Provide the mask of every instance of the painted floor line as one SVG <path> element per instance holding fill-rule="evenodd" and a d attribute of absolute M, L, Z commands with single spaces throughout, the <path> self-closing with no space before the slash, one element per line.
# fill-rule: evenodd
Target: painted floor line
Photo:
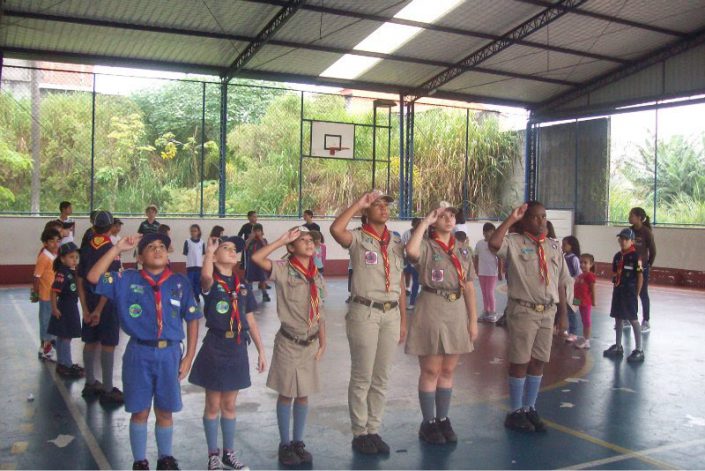
<path fill-rule="evenodd" d="M 113 469 L 84 418 L 74 403 L 71 396 L 53 368 L 48 367 L 46 368 L 64 401 L 98 467 L 101 471 Z M 17 304 L 13 302 L 13 305 L 18 316 L 22 322 L 27 333 L 32 339 L 31 345 L 35 345 L 39 344 L 39 339 L 27 320 L 24 313 Z"/>
<path fill-rule="evenodd" d="M 621 461 L 637 457 L 630 454 L 625 454 L 578 464 L 564 468 L 567 469 L 574 469 L 578 470 L 583 469 L 591 469 L 596 467 Z M 657 453 L 703 444 L 705 443 L 705 439 L 697 439 L 690 441 L 666 445 L 649 449 L 639 451 L 638 453 L 644 455 L 651 455 Z"/>

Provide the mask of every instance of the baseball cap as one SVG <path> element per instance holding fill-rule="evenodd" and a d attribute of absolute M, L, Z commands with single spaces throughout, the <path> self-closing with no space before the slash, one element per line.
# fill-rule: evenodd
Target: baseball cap
<path fill-rule="evenodd" d="M 114 218 L 113 224 L 118 225 L 122 225 L 124 224 L 122 220 L 118 218 Z"/>
<path fill-rule="evenodd" d="M 236 252 L 241 253 L 244 249 L 245 245 L 245 241 L 241 237 L 237 236 L 221 236 L 219 239 L 220 244 L 227 243 L 233 243 L 236 249 Z"/>
<path fill-rule="evenodd" d="M 629 240 L 633 240 L 635 239 L 635 235 L 634 231 L 630 228 L 623 228 L 617 235 L 617 237 L 622 238 Z"/>
<path fill-rule="evenodd" d="M 389 204 L 394 202 L 394 198 L 391 196 L 387 194 L 380 194 L 373 202 L 372 204 L 380 200 L 384 201 Z"/>
<path fill-rule="evenodd" d="M 62 244 L 59 249 L 59 255 L 62 256 L 79 250 L 78 246 L 75 243 L 71 242 L 67 242 L 67 243 Z"/>
<path fill-rule="evenodd" d="M 114 221 L 112 214 L 108 211 L 101 210 L 96 213 L 94 220 L 94 226 L 99 227 L 107 227 L 112 225 Z"/>
<path fill-rule="evenodd" d="M 164 246 L 168 248 L 171 243 L 171 239 L 165 234 L 161 233 L 148 233 L 143 236 L 140 240 L 138 244 L 138 254 L 141 254 L 145 247 L 152 242 L 159 240 L 163 242 Z"/>

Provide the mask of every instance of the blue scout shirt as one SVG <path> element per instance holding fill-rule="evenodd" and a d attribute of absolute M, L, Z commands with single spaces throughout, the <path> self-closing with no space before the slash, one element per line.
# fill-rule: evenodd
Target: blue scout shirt
<path fill-rule="evenodd" d="M 94 310 L 101 296 L 95 293 L 95 286 L 87 280 L 87 274 L 99 259 L 108 251 L 113 247 L 109 235 L 95 234 L 89 239 L 87 244 L 80 249 L 80 259 L 76 274 L 83 279 L 86 287 L 86 301 L 89 309 Z M 108 269 L 108 271 L 118 271 L 120 268 L 120 260 L 117 256 Z"/>
<path fill-rule="evenodd" d="M 96 287 L 96 292 L 114 301 L 122 329 L 130 336 L 142 340 L 157 340 L 158 331 L 155 298 L 153 289 L 150 285 L 142 276 L 138 270 L 130 269 L 121 272 L 111 271 L 102 276 Z M 195 300 L 190 283 L 185 276 L 177 273 L 173 273 L 170 277 L 164 281 L 160 288 L 162 298 L 163 314 L 163 329 L 160 339 L 179 341 L 185 337 L 182 320 L 189 321 L 199 319 L 202 314 Z M 158 281 L 159 277 L 152 277 L 154 281 Z"/>
<path fill-rule="evenodd" d="M 56 274 L 52 289 L 58 295 L 57 304 L 57 308 L 62 315 L 68 315 L 74 313 L 78 314 L 78 295 L 75 274 L 74 270 L 62 265 Z"/>
<path fill-rule="evenodd" d="M 232 309 L 231 299 L 223 287 L 216 281 L 214 276 L 214 280 L 212 285 L 208 292 L 204 294 L 204 308 L 206 320 L 206 327 L 224 331 L 230 330 L 230 320 Z M 241 281 L 240 291 L 238 294 L 238 305 L 243 332 L 250 329 L 246 319 L 246 313 L 255 311 L 257 307 L 253 292 L 250 286 Z M 216 272 L 214 275 L 218 275 L 227 285 L 232 290 L 234 287 L 234 281 L 232 276 L 225 276 Z M 234 325 L 232 330 L 236 331 L 236 325 Z"/>
<path fill-rule="evenodd" d="M 637 274 L 643 272 L 642 261 L 639 255 L 635 250 L 624 254 L 620 251 L 615 254 L 612 265 L 613 274 L 613 284 L 615 284 L 615 290 L 622 291 L 622 290 L 635 292 L 637 287 Z M 619 285 L 616 284 L 617 280 L 617 274 L 622 256 L 624 259 L 624 264 L 619 281 Z"/>

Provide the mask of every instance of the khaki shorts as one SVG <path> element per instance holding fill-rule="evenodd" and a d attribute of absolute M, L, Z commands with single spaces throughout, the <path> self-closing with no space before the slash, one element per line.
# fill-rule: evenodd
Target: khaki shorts
<path fill-rule="evenodd" d="M 519 305 L 510 300 L 507 309 L 507 323 L 509 334 L 509 362 L 516 364 L 526 364 L 533 358 L 545 362 L 549 362 L 553 336 L 553 327 L 557 307 L 555 306 L 541 313 L 530 308 Z"/>

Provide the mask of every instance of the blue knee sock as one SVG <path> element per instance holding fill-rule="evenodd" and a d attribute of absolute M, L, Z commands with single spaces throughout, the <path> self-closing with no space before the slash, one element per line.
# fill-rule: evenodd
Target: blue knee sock
<path fill-rule="evenodd" d="M 528 410 L 530 408 L 535 408 L 535 404 L 538 396 L 541 383 L 542 379 L 542 375 L 538 376 L 527 375 L 524 394 L 523 407 Z"/>
<path fill-rule="evenodd" d="M 516 378 L 509 376 L 509 384 L 510 398 L 511 410 L 515 411 L 522 408 L 522 402 L 524 390 L 524 386 L 526 378 Z"/>
<path fill-rule="evenodd" d="M 147 423 L 135 423 L 130 420 L 129 427 L 129 436 L 131 449 L 134 461 L 141 461 L 146 459 L 147 435 Z"/>
<path fill-rule="evenodd" d="M 284 403 L 277 401 L 277 419 L 280 437 L 280 443 L 286 445 L 290 444 L 290 427 L 291 403 Z"/>
<path fill-rule="evenodd" d="M 419 401 L 422 414 L 423 421 L 426 422 L 432 420 L 436 416 L 435 411 L 435 405 L 436 391 L 418 391 Z"/>
<path fill-rule="evenodd" d="M 165 427 L 161 427 L 156 425 L 155 429 L 155 433 L 157 445 L 158 457 L 161 458 L 169 456 L 173 456 L 172 446 L 173 434 L 173 426 Z"/>
<path fill-rule="evenodd" d="M 217 418 L 210 419 L 204 416 L 203 419 L 203 423 L 209 455 L 218 452 L 217 441 L 218 443 L 218 435 Z"/>
<path fill-rule="evenodd" d="M 308 410 L 308 404 L 302 404 L 295 402 L 293 408 L 293 416 L 294 420 L 293 427 L 293 440 L 296 442 L 302 441 L 305 427 Z"/>
<path fill-rule="evenodd" d="M 452 388 L 442 388 L 438 387 L 436 391 L 435 397 L 436 411 L 436 417 L 439 419 L 445 419 L 448 415 L 451 401 L 452 393 Z"/>
<path fill-rule="evenodd" d="M 64 338 L 57 338 L 56 346 L 57 356 L 57 363 L 63 366 L 70 367 L 72 366 L 70 344 L 70 339 Z"/>
<path fill-rule="evenodd" d="M 223 436 L 223 450 L 234 451 L 234 444 L 236 424 L 236 418 L 230 419 L 221 416 L 220 423 Z"/>

